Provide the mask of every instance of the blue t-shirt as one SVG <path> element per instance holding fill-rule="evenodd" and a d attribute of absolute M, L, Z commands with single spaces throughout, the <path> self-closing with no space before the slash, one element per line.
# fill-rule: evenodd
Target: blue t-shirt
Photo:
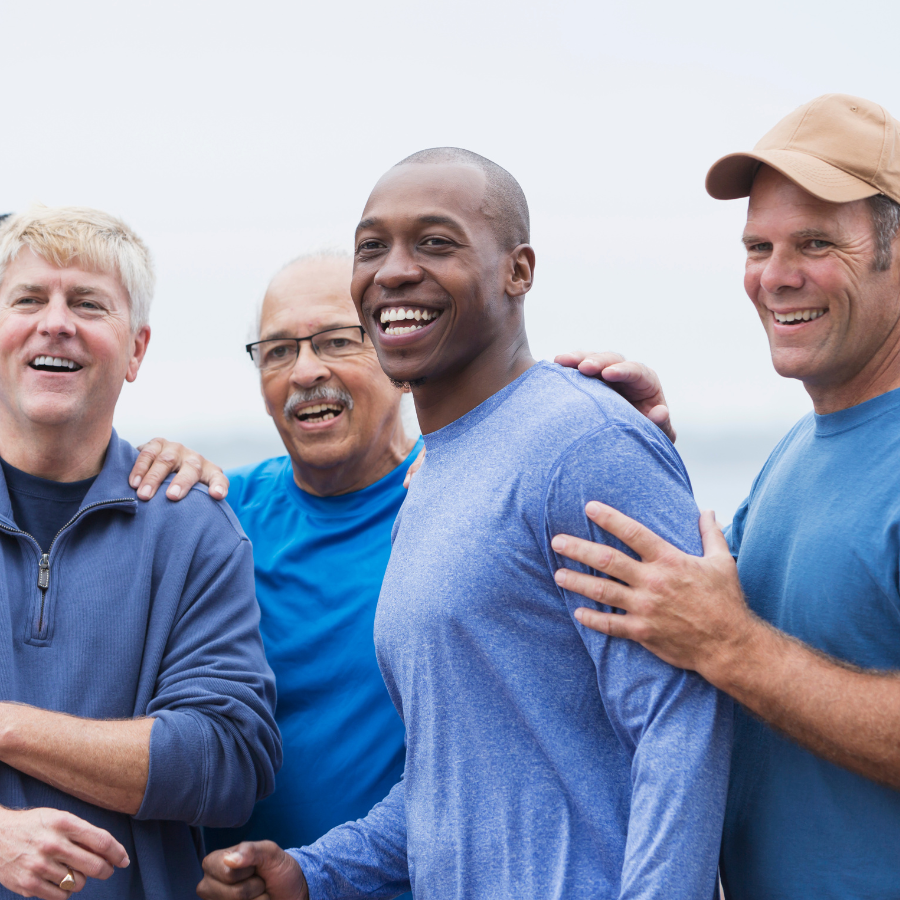
<path fill-rule="evenodd" d="M 729 537 L 749 606 L 764 619 L 816 649 L 864 668 L 900 671 L 900 389 L 851 408 L 823 416 L 811 414 L 800 421 L 774 450 L 735 517 Z M 900 897 L 900 792 L 877 784 L 811 754 L 737 708 L 733 768 L 723 847 L 723 875 L 731 900 L 835 900 Z"/>
<path fill-rule="evenodd" d="M 612 639 L 580 626 L 572 615 L 585 599 L 556 587 L 554 571 L 568 562 L 551 551 L 551 537 L 561 532 L 601 541 L 611 539 L 585 517 L 585 502 L 595 498 L 612 504 L 690 552 L 699 554 L 698 513 L 681 459 L 664 435 L 600 382 L 550 363 L 539 363 L 472 411 L 425 438 L 428 454 L 400 514 L 376 617 L 375 642 L 386 685 L 406 724 L 408 752 L 404 779 L 365 820 L 335 829 L 311 847 L 295 851 L 316 899 L 387 898 L 411 884 L 416 900 L 596 900 L 600 899 L 711 900 L 714 894 L 731 744 L 731 702 L 698 676 L 669 666 L 634 642 Z"/>
<path fill-rule="evenodd" d="M 72 518 L 77 512 L 88 491 L 96 480 L 96 476 L 75 482 L 58 482 L 38 477 L 25 472 L 0 459 L 0 463 L 6 483 L 15 524 L 22 530 L 34 537 L 43 552 L 48 552 L 57 534 Z"/>
<path fill-rule="evenodd" d="M 230 846 L 241 840 L 271 839 L 284 848 L 310 843 L 339 823 L 364 816 L 401 777 L 404 764 L 404 727 L 386 692 L 376 659 L 373 638 L 375 607 L 390 552 L 391 526 L 407 493 L 402 484 L 408 467 L 422 448 L 419 440 L 406 461 L 377 482 L 360 491 L 332 497 L 313 497 L 296 486 L 289 457 L 276 458 L 232 472 L 228 501 L 252 543 L 257 595 L 261 610 L 261 630 L 267 659 L 275 674 L 277 690 L 276 718 L 283 738 L 284 761 L 274 794 L 257 805 L 249 822 L 242 829 L 206 830 L 208 849 Z"/>

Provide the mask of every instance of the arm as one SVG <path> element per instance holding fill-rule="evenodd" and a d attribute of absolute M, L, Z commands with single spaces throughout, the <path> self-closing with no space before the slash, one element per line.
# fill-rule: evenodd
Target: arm
<path fill-rule="evenodd" d="M 331 830 L 311 846 L 287 851 L 299 864 L 309 888 L 309 895 L 316 900 L 388 900 L 411 890 L 407 857 L 407 836 L 405 806 L 405 784 L 402 779 L 392 789 L 386 798 L 377 804 L 364 819 L 344 824 Z"/>
<path fill-rule="evenodd" d="M 672 424 L 660 381 L 655 371 L 640 363 L 627 361 L 621 355 L 609 352 L 601 353 L 576 352 L 558 355 L 554 361 L 561 365 L 578 369 L 584 375 L 601 379 L 651 421 L 659 427 L 674 444 L 676 438 L 676 432 Z"/>
<path fill-rule="evenodd" d="M 612 549 L 563 535 L 554 540 L 554 548 L 563 555 L 626 582 L 620 583 L 562 569 L 557 580 L 567 588 L 598 602 L 626 610 L 627 616 L 610 616 L 606 612 L 582 609 L 576 614 L 580 622 L 604 634 L 635 640 L 671 664 L 694 670 L 777 729 L 812 752 L 862 776 L 900 790 L 900 676 L 894 672 L 865 671 L 822 654 L 760 620 L 746 606 L 731 552 L 711 513 L 701 516 L 704 558 L 689 557 L 626 516 L 603 504 L 589 503 L 588 516 L 608 533 L 616 536 L 642 557 L 640 562 Z"/>
<path fill-rule="evenodd" d="M 630 807 L 620 900 L 659 898 L 686 900 L 713 895 L 724 812 L 731 747 L 732 713 L 730 700 L 696 675 L 667 665 L 635 643 L 613 640 L 584 628 L 574 617 L 582 599 L 563 584 L 561 592 L 576 627 L 595 664 L 600 697 L 621 746 L 631 758 Z M 682 466 L 668 441 L 647 431 L 612 426 L 587 435 L 566 457 L 547 492 L 547 544 L 555 530 L 568 530 L 590 541 L 615 542 L 584 514 L 585 498 L 598 494 L 621 505 L 690 552 L 698 553 L 701 545 L 696 526 L 697 513 Z M 551 550 L 548 561 L 553 570 L 563 562 Z"/>
<path fill-rule="evenodd" d="M 141 500 L 148 500 L 152 498 L 165 478 L 173 472 L 177 473 L 165 492 L 168 499 L 176 501 L 187 495 L 191 487 L 199 482 L 208 486 L 210 497 L 221 500 L 227 496 L 229 483 L 221 468 L 183 445 L 160 438 L 155 438 L 140 447 L 141 451 L 129 476 L 129 483 Z"/>
<path fill-rule="evenodd" d="M 147 780 L 152 719 L 109 721 L 90 720 L 19 704 L 4 702 L 0 704 L 0 761 L 65 792 L 95 805 L 132 815 L 136 813 L 142 802 Z"/>
<path fill-rule="evenodd" d="M 266 662 L 259 630 L 259 608 L 255 599 L 252 557 L 249 541 L 236 531 L 236 519 L 227 531 L 204 519 L 204 537 L 193 549 L 186 576 L 177 574 L 177 561 L 161 557 L 158 577 L 184 578 L 181 601 L 159 666 L 156 691 L 146 710 L 155 720 L 151 734 L 147 788 L 136 818 L 184 821 L 196 826 L 235 827 L 247 821 L 255 803 L 275 790 L 275 775 L 281 764 L 281 741 L 274 719 L 275 691 L 274 678 Z M 214 512 L 233 521 L 233 515 L 227 508 L 215 505 Z M 208 499 L 192 491 L 193 502 L 209 503 Z"/>

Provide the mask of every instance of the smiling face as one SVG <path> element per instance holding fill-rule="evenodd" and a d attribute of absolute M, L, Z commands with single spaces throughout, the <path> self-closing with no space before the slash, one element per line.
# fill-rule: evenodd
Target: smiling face
<path fill-rule="evenodd" d="M 149 340 L 149 326 L 131 333 L 128 295 L 117 273 L 98 272 L 79 267 L 77 262 L 65 267 L 56 266 L 24 247 L 6 269 L 0 289 L 0 421 L 4 427 L 3 446 L 20 434 L 46 427 L 69 429 L 69 435 L 93 436 L 111 428 L 113 412 L 124 381 L 135 380 Z"/>
<path fill-rule="evenodd" d="M 339 493 L 359 489 L 383 468 L 381 460 L 391 455 L 392 442 L 400 426 L 400 393 L 383 374 L 370 341 L 366 338 L 361 351 L 335 361 L 317 357 L 308 341 L 303 342 L 295 364 L 261 371 L 261 387 L 267 408 L 294 463 L 295 475 L 301 487 L 315 493 Z M 359 324 L 349 292 L 351 270 L 349 261 L 326 258 L 303 260 L 288 267 L 273 279 L 264 300 L 260 325 L 260 339 L 309 336 L 334 327 Z M 347 469 L 333 486 L 327 479 L 328 470 Z M 325 477 L 319 483 L 316 470 Z"/>
<path fill-rule="evenodd" d="M 524 254 L 534 266 L 531 248 L 516 252 L 501 247 L 485 211 L 486 176 L 475 166 L 449 164 L 410 164 L 394 167 L 379 181 L 368 200 L 356 236 L 352 294 L 361 320 L 372 337 L 383 369 L 392 380 L 417 386 L 454 378 L 471 364 L 520 332 L 524 342 L 521 304 L 514 301 L 530 289 L 531 270 L 524 279 L 515 262 Z"/>
<path fill-rule="evenodd" d="M 802 380 L 820 413 L 859 403 L 892 387 L 900 338 L 900 260 L 896 244 L 892 266 L 886 271 L 873 270 L 876 245 L 871 209 L 865 200 L 840 205 L 815 198 L 769 167 L 763 167 L 753 183 L 744 238 L 747 254 L 744 284 L 767 332 L 774 367 L 780 375 Z"/>

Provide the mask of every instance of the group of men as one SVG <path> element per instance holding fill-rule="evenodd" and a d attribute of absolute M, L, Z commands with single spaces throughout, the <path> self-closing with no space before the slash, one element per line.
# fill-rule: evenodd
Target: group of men
<path fill-rule="evenodd" d="M 153 273 L 144 243 L 120 221 L 94 210 L 37 208 L 0 222 L 0 606 L 9 624 L 0 647 L 0 896 L 155 898 L 459 898 L 713 898 L 719 876 L 727 898 L 895 897 L 900 878 L 894 836 L 900 823 L 900 507 L 894 496 L 900 425 L 900 125 L 880 107 L 861 98 L 827 94 L 791 113 L 749 152 L 725 156 L 710 169 L 706 189 L 721 200 L 749 196 L 745 287 L 766 329 L 776 371 L 803 382 L 815 407 L 776 448 L 724 536 L 710 513 L 698 514 L 655 373 L 613 355 L 567 355 L 550 364 L 530 357 L 522 310 L 536 267 L 526 198 L 510 173 L 472 152 L 446 147 L 414 153 L 380 178 L 363 209 L 352 256 L 313 255 L 290 262 L 268 286 L 250 356 L 287 455 L 230 473 L 231 479 L 184 447 L 155 439 L 139 453 L 114 434 L 112 416 L 123 381 L 135 379 L 148 345 Z M 400 417 L 401 388 L 412 392 L 423 438 L 407 436 Z"/>

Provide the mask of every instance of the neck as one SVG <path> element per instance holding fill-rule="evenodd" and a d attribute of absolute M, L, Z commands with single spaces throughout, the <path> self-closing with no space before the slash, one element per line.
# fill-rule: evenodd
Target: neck
<path fill-rule="evenodd" d="M 404 461 L 414 446 L 416 440 L 406 436 L 399 413 L 386 429 L 363 447 L 361 453 L 342 459 L 333 465 L 318 467 L 308 465 L 293 452 L 291 453 L 294 482 L 305 492 L 318 497 L 336 496 L 362 490 L 383 478 Z"/>
<path fill-rule="evenodd" d="M 457 373 L 428 380 L 421 385 L 412 389 L 420 426 L 425 434 L 438 430 L 466 414 L 519 377 L 536 362 L 532 357 L 524 331 L 519 331 L 505 348 L 494 343 Z"/>
<path fill-rule="evenodd" d="M 813 401 L 815 412 L 821 415 L 829 414 L 855 406 L 895 389 L 900 388 L 900 333 L 898 339 L 882 347 L 882 351 L 866 363 L 861 370 L 852 377 L 839 384 L 824 385 L 810 381 L 804 381 L 804 386 Z M 900 332 L 900 325 L 896 330 Z"/>
<path fill-rule="evenodd" d="M 69 429 L 64 426 L 32 426 L 22 431 L 17 428 L 8 428 L 0 416 L 0 456 L 12 466 L 34 476 L 58 482 L 71 482 L 83 480 L 97 475 L 102 468 L 112 429 L 111 421 L 105 430 L 94 429 L 89 435 L 76 433 L 77 429 Z"/>

